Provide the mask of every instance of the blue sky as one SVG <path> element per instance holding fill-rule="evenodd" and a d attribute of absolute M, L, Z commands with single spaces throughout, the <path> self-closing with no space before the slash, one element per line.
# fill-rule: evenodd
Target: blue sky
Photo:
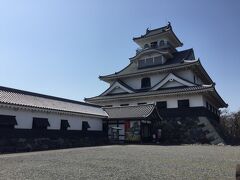
<path fill-rule="evenodd" d="M 216 87 L 219 93 L 230 106 L 230 110 L 235 111 L 240 109 L 240 85 L 239 81 L 240 75 L 240 60 L 239 56 L 240 48 L 239 44 L 240 40 L 240 1 L 204 0 L 200 1 L 184 0 L 130 0 L 115 1 L 111 0 L 88 0 L 84 1 L 78 0 L 20 0 L 0 0 L 0 85 L 78 100 L 83 100 L 84 97 L 97 96 L 109 86 L 98 79 L 98 75 L 106 75 L 120 70 L 129 63 L 129 57 L 133 56 L 137 47 L 132 40 L 133 36 L 143 35 L 147 27 L 151 29 L 166 25 L 170 21 L 175 32 L 184 45 L 181 49 L 194 48 L 196 57 L 199 57 L 204 67 L 216 83 Z"/>

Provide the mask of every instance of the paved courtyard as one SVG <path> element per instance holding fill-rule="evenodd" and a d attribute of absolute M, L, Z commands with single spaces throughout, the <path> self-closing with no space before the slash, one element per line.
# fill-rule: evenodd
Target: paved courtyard
<path fill-rule="evenodd" d="M 140 145 L 115 145 L 113 146 L 107 146 L 83 148 L 39 152 L 16 154 L 0 155 L 0 178 L 5 180 L 8 179 L 81 179 L 140 179 L 234 179 L 236 164 L 240 163 L 240 147 L 220 146 L 199 146 L 195 145 L 187 146 L 162 146 Z"/>

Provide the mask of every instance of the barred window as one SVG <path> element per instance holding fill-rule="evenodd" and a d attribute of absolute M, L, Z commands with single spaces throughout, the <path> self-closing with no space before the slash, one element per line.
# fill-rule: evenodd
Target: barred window
<path fill-rule="evenodd" d="M 60 130 L 67 130 L 68 128 L 69 127 L 70 127 L 68 120 L 61 120 L 61 123 Z"/>
<path fill-rule="evenodd" d="M 158 102 L 157 103 L 157 108 L 164 109 L 168 108 L 167 107 L 167 101 L 160 101 Z"/>
<path fill-rule="evenodd" d="M 189 100 L 178 100 L 178 108 L 185 108 L 189 107 Z"/>
<path fill-rule="evenodd" d="M 150 88 L 151 86 L 151 81 L 149 77 L 145 77 L 147 78 L 142 78 L 141 83 L 141 88 Z"/>
<path fill-rule="evenodd" d="M 0 115 L 0 129 L 14 129 L 14 126 L 17 125 L 16 117 L 14 116 L 4 115 Z"/>
<path fill-rule="evenodd" d="M 43 130 L 44 129 L 48 129 L 46 128 L 50 126 L 49 122 L 47 118 L 37 118 L 35 117 L 33 118 L 32 129 L 39 129 Z"/>
<path fill-rule="evenodd" d="M 86 121 L 82 121 L 82 131 L 86 132 L 90 127 L 89 123 Z"/>

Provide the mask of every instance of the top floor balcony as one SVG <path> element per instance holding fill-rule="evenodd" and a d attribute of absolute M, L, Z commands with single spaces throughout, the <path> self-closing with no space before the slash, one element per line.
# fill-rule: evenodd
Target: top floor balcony
<path fill-rule="evenodd" d="M 159 42 L 154 42 L 150 43 L 150 46 L 149 44 L 145 44 L 143 48 L 139 48 L 136 50 L 136 54 L 138 54 L 143 51 L 149 49 L 155 49 L 164 50 L 162 49 L 166 50 L 166 49 L 172 52 L 176 51 L 176 49 L 167 41 L 161 41 L 158 43 Z"/>

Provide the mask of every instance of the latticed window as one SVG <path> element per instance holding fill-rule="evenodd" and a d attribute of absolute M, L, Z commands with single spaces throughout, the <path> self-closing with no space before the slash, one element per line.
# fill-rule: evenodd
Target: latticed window
<path fill-rule="evenodd" d="M 157 102 L 157 108 L 162 109 L 166 109 L 167 107 L 167 102 L 165 101 L 161 101 Z"/>
<path fill-rule="evenodd" d="M 1 115 L 0 116 L 0 129 L 14 129 L 14 126 L 17 125 L 16 117 L 15 116 Z"/>
<path fill-rule="evenodd" d="M 153 58 L 147 58 L 146 61 L 145 66 L 152 66 L 154 63 Z"/>
<path fill-rule="evenodd" d="M 163 56 L 156 56 L 158 57 L 154 57 L 154 64 L 159 65 L 159 64 L 163 64 Z"/>
<path fill-rule="evenodd" d="M 157 41 L 153 42 L 151 42 L 151 48 L 157 48 Z"/>
<path fill-rule="evenodd" d="M 61 120 L 61 122 L 60 129 L 63 130 L 67 130 L 70 126 L 68 120 Z"/>
<path fill-rule="evenodd" d="M 37 118 L 35 117 L 33 118 L 32 129 L 37 129 L 41 130 L 48 129 L 46 128 L 50 126 L 49 122 L 47 118 Z"/>
<path fill-rule="evenodd" d="M 82 121 L 82 131 L 86 132 L 90 127 L 89 123 L 86 121 Z"/>
<path fill-rule="evenodd" d="M 161 40 L 159 44 L 159 46 L 164 46 L 165 44 L 164 40 Z"/>
<path fill-rule="evenodd" d="M 145 77 L 147 78 L 142 78 L 141 83 L 141 88 L 150 88 L 151 86 L 151 81 L 149 77 Z"/>
<path fill-rule="evenodd" d="M 150 45 L 146 44 L 144 45 L 144 49 L 147 48 L 149 48 L 149 46 Z"/>
<path fill-rule="evenodd" d="M 189 106 L 189 100 L 185 99 L 187 100 L 178 100 L 178 108 L 188 108 Z"/>

